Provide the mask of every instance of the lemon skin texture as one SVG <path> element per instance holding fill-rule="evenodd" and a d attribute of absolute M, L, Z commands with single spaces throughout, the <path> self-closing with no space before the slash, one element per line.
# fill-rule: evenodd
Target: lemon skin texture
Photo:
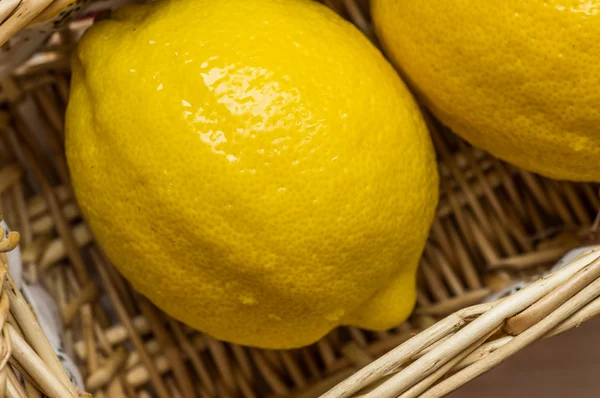
<path fill-rule="evenodd" d="M 74 190 L 87 221 L 112 262 L 134 287 L 167 313 L 189 325 L 222 340 L 266 348 L 292 348 L 312 343 L 340 324 L 350 324 L 371 329 L 386 329 L 401 322 L 410 314 L 415 300 L 415 271 L 434 213 L 438 195 L 437 171 L 431 141 L 417 105 L 394 69 L 361 33 L 324 6 L 305 0 L 178 0 L 123 8 L 110 19 L 94 25 L 81 39 L 73 59 L 72 91 L 67 114 L 67 154 Z"/>
<path fill-rule="evenodd" d="M 554 178 L 581 181 L 600 181 L 600 168 L 597 164 L 600 148 L 600 74 L 597 66 L 600 60 L 600 1 L 539 1 L 517 0 L 495 1 L 441 0 L 425 1 L 373 0 L 372 9 L 377 32 L 387 53 L 425 103 L 441 121 L 472 144 L 522 168 Z"/>

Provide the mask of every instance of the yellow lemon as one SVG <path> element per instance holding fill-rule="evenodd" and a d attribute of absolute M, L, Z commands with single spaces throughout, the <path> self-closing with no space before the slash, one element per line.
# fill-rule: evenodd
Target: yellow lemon
<path fill-rule="evenodd" d="M 515 0 L 495 1 L 448 0 L 411 1 L 403 0 L 373 0 L 373 13 L 377 31 L 388 53 L 426 104 L 439 119 L 474 145 L 518 166 L 553 178 L 589 181 L 600 181 L 598 158 L 600 154 L 600 73 L 596 70 L 600 60 L 600 0 L 540 1 Z"/>
<path fill-rule="evenodd" d="M 432 144 L 416 103 L 394 70 L 362 34 L 321 4 L 298 0 L 179 0 L 126 8 L 91 28 L 79 43 L 73 63 L 72 92 L 67 115 L 67 156 L 78 201 L 95 235 L 119 270 L 141 292 L 173 317 L 222 340 L 261 347 L 284 348 L 310 344 L 341 323 L 379 330 L 398 324 L 409 315 L 415 300 L 415 272 L 437 202 L 437 174 Z"/>

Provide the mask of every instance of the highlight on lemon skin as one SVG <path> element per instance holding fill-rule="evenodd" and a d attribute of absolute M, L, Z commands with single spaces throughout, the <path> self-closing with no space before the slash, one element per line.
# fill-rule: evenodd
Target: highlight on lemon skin
<path fill-rule="evenodd" d="M 424 2 L 396 0 L 372 0 L 372 12 L 376 31 L 388 55 L 427 107 L 445 124 L 472 144 L 524 169 L 557 179 L 584 181 L 600 181 L 600 168 L 596 165 L 600 152 L 600 97 L 596 95 L 600 82 L 596 66 L 600 60 L 600 2 L 561 1 L 557 2 L 512 0 L 497 2 L 475 2 L 468 0 L 436 0 Z"/>
<path fill-rule="evenodd" d="M 438 176 L 432 144 L 419 108 L 394 69 L 358 30 L 325 7 L 309 0 L 180 0 L 123 8 L 114 19 L 95 24 L 80 40 L 73 63 L 73 81 L 67 116 L 67 156 L 77 200 L 94 234 L 121 273 L 141 292 L 165 312 L 193 327 L 222 340 L 266 348 L 290 348 L 311 344 L 342 323 L 379 330 L 398 325 L 410 315 L 415 299 L 415 273 L 438 200 Z"/>

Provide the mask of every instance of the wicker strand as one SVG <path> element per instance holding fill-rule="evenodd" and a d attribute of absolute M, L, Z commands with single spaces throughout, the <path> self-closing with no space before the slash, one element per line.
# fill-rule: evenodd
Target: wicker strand
<path fill-rule="evenodd" d="M 493 368 L 526 346 L 540 338 L 578 310 L 600 295 L 600 279 L 598 279 L 586 287 L 552 313 L 537 324 L 528 329 L 505 344 L 481 360 L 445 380 L 422 395 L 421 398 L 435 398 L 442 397 L 455 390 L 469 381 Z"/>
<path fill-rule="evenodd" d="M 425 332 L 419 334 L 410 339 L 410 344 L 403 344 L 376 360 L 353 375 L 322 396 L 322 398 L 331 398 L 335 397 L 340 398 L 349 397 L 354 393 L 367 386 L 389 372 L 393 371 L 401 366 L 412 357 L 442 338 L 457 331 L 465 324 L 469 318 L 482 313 L 491 307 L 491 304 L 484 304 L 462 310 L 445 318 L 430 328 Z"/>
<path fill-rule="evenodd" d="M 565 283 L 554 291 L 552 295 L 548 295 L 532 305 L 524 311 L 517 315 L 507 319 L 503 329 L 507 333 L 513 335 L 518 335 L 546 317 L 563 303 L 600 276 L 600 259 L 596 259 L 586 267 L 579 271 Z"/>
<path fill-rule="evenodd" d="M 482 305 L 475 307 L 481 315 L 465 326 L 463 310 L 446 318 L 435 326 L 423 332 L 391 352 L 364 368 L 324 395 L 323 398 L 341 398 L 350 396 L 389 372 L 402 366 L 407 359 L 404 354 L 407 349 L 414 350 L 413 355 L 427 347 L 422 345 L 421 341 L 427 341 L 430 345 L 446 334 L 439 335 L 439 325 L 443 323 L 454 325 L 458 331 L 443 344 L 432 350 L 409 365 L 400 372 L 369 393 L 364 397 L 394 397 L 401 394 L 439 368 L 480 339 L 491 330 L 495 330 L 508 318 L 520 312 L 566 282 L 575 274 L 585 267 L 594 267 L 594 262 L 600 255 L 600 247 L 580 256 L 568 265 L 552 274 L 539 280 L 516 293 L 496 303 L 491 303 L 481 312 Z M 456 323 L 456 318 L 464 320 Z"/>
<path fill-rule="evenodd" d="M 493 330 L 460 353 L 441 367 L 413 386 L 401 395 L 400 398 L 416 398 L 418 396 L 441 378 L 451 369 L 474 351 L 488 338 L 497 330 Z"/>
<path fill-rule="evenodd" d="M 4 21 L 10 15 L 15 11 L 19 4 L 20 4 L 21 0 L 5 0 L 7 1 L 0 2 L 0 21 Z"/>
<path fill-rule="evenodd" d="M 6 43 L 11 37 L 24 28 L 54 0 L 29 0 L 27 1 L 19 1 L 15 8 L 14 8 L 8 13 L 9 17 L 0 24 L 0 46 Z"/>
<path fill-rule="evenodd" d="M 600 249 L 589 253 L 565 267 L 548 276 L 537 281 L 495 305 L 489 310 L 467 325 L 448 340 L 446 344 L 420 358 L 388 381 L 366 396 L 368 398 L 378 397 L 382 398 L 395 397 L 408 389 L 413 383 L 417 382 L 440 367 L 456 355 L 483 336 L 486 332 L 499 326 L 509 317 L 520 312 L 553 290 L 586 265 L 590 261 L 591 257 L 596 258 L 600 256 Z"/>
<path fill-rule="evenodd" d="M 55 354 L 46 337 L 30 308 L 11 276 L 7 274 L 4 280 L 4 289 L 8 294 L 11 304 L 11 311 L 21 327 L 27 339 L 31 344 L 42 359 L 44 363 L 49 365 L 48 370 L 52 375 L 58 379 L 70 395 L 63 395 L 63 397 L 70 396 L 77 396 L 75 389 Z"/>
<path fill-rule="evenodd" d="M 157 390 L 157 393 L 160 398 L 169 398 L 169 393 L 160 376 L 160 374 L 154 363 L 145 350 L 142 341 L 133 326 L 125 310 L 122 306 L 117 305 L 118 299 L 113 283 L 104 266 L 102 265 L 98 267 L 98 271 L 113 303 L 115 303 L 118 315 L 126 328 L 130 337 L 135 345 L 138 352 L 140 353 L 141 359 L 148 371 L 152 380 L 153 384 Z M 92 251 L 91 255 L 97 258 L 96 263 L 100 265 L 104 263 L 99 259 L 99 255 L 96 251 Z"/>
<path fill-rule="evenodd" d="M 70 382 L 63 384 L 60 380 L 56 378 L 53 372 L 17 332 L 12 325 L 7 323 L 6 330 L 13 345 L 13 357 L 22 367 L 37 383 L 45 394 L 53 398 L 63 398 L 72 397 L 77 398 L 78 394 L 67 386 L 72 386 Z"/>

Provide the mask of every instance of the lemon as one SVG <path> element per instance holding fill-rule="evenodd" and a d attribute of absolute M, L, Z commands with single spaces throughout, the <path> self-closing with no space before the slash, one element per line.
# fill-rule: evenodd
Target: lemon
<path fill-rule="evenodd" d="M 67 113 L 67 154 L 76 196 L 95 235 L 119 270 L 141 292 L 170 315 L 219 339 L 254 346 L 273 348 L 298 347 L 315 341 L 341 323 L 373 329 L 385 329 L 401 322 L 410 314 L 415 298 L 415 272 L 437 202 L 437 171 L 431 142 L 417 105 L 391 65 L 356 29 L 324 6 L 305 0 L 179 0 L 126 8 L 89 29 L 79 44 L 73 62 L 72 92 Z"/>
<path fill-rule="evenodd" d="M 445 0 L 415 1 L 393 0 L 374 0 L 372 7 L 377 32 L 388 54 L 402 71 L 423 100 L 439 119 L 474 145 L 518 166 L 553 178 L 587 181 L 600 181 L 600 168 L 597 164 L 600 148 L 600 75 L 597 71 L 600 55 L 600 1 L 533 1 L 517 0 L 495 1 Z"/>

